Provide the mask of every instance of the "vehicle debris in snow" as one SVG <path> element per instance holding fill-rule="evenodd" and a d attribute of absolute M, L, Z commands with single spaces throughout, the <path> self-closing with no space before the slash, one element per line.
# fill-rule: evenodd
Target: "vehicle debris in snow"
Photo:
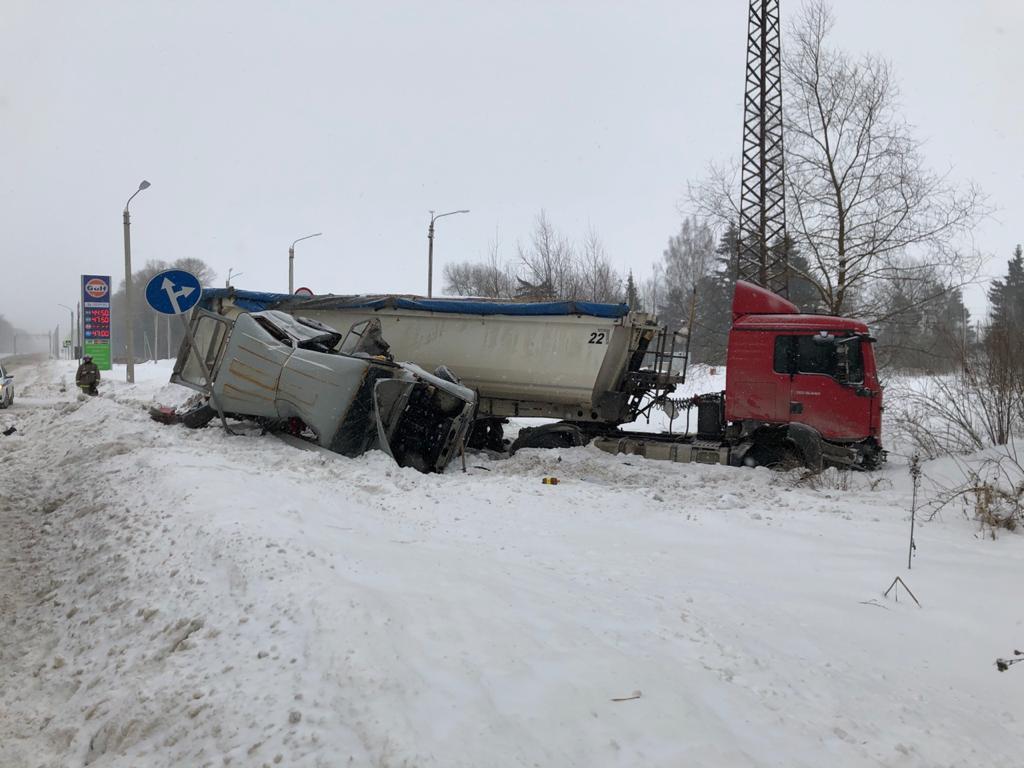
<path fill-rule="evenodd" d="M 163 423 L 181 423 L 191 427 L 205 426 L 215 415 L 211 394 L 230 417 L 255 420 L 268 432 L 279 432 L 306 437 L 329 450 L 353 457 L 375 448 L 383 450 L 400 464 L 423 472 L 442 471 L 452 457 L 463 447 L 476 405 L 476 395 L 443 366 L 432 374 L 412 364 L 393 361 L 376 319 L 355 324 L 346 336 L 322 323 L 273 310 L 240 314 L 233 319 L 202 311 L 191 320 L 196 349 L 188 338 L 183 341 L 170 381 L 197 390 L 201 395 L 179 410 L 157 407 L 150 409 L 151 417 Z M 210 372 L 212 382 L 207 382 L 199 358 Z"/>

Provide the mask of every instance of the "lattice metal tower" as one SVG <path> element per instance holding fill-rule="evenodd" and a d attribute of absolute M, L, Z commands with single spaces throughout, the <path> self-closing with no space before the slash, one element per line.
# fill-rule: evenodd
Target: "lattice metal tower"
<path fill-rule="evenodd" d="M 750 0 L 746 64 L 739 238 L 737 258 L 737 276 L 786 296 L 788 292 L 788 256 L 785 235 L 785 210 L 779 0 Z"/>

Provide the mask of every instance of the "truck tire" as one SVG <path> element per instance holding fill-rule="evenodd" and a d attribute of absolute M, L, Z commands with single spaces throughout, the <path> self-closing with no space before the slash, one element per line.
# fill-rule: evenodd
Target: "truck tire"
<path fill-rule="evenodd" d="M 510 448 L 510 455 L 523 448 L 566 448 L 584 446 L 588 441 L 587 436 L 576 425 L 567 423 L 556 423 L 530 428 L 523 428 Z"/>
<path fill-rule="evenodd" d="M 467 447 L 476 450 L 490 450 L 498 452 L 504 452 L 506 448 L 503 431 L 504 419 L 478 419 L 474 424 L 467 441 Z"/>
<path fill-rule="evenodd" d="M 185 412 L 178 415 L 178 422 L 189 428 L 194 429 L 205 427 L 217 414 L 215 410 L 208 404 L 205 404 Z"/>

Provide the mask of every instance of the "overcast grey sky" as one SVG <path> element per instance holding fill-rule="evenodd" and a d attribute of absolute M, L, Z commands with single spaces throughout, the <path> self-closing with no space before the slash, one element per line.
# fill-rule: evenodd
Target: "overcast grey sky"
<path fill-rule="evenodd" d="M 503 255 L 511 258 L 542 207 L 560 230 L 579 240 L 592 225 L 617 266 L 645 276 L 678 226 L 685 183 L 739 152 L 747 0 L 636 2 L 396 3 L 135 1 L 98 3 L 3 0 L 0 14 L 0 250 L 3 267 L 0 314 L 31 331 L 67 321 L 57 302 L 75 304 L 79 273 L 108 273 L 123 280 L 121 209 L 143 177 L 154 185 L 132 201 L 133 263 L 196 256 L 212 265 L 221 285 L 230 267 L 245 274 L 234 284 L 263 291 L 287 289 L 287 247 L 296 237 L 322 230 L 323 236 L 297 245 L 296 282 L 320 292 L 425 292 L 428 210 L 472 209 L 437 223 L 435 286 L 444 262 L 481 258 L 497 235 Z M 835 0 L 836 42 L 850 52 L 873 51 L 893 60 L 908 117 L 918 127 L 934 166 L 982 185 L 1000 211 L 976 232 L 976 247 L 995 256 L 991 271 L 1001 273 L 1015 243 L 1024 240 L 1024 103 L 1021 73 L 1024 3 L 1019 0 Z M 798 10 L 797 0 L 782 0 L 784 17 Z"/>

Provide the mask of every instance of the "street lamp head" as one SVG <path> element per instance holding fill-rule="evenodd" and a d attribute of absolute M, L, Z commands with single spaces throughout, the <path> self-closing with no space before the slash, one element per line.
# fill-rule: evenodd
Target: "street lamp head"
<path fill-rule="evenodd" d="M 294 248 L 295 244 L 301 241 L 312 238 L 317 237 L 322 235 L 322 233 L 318 232 L 295 239 L 292 244 L 292 248 Z"/>
<path fill-rule="evenodd" d="M 150 187 L 152 185 L 147 180 L 143 180 L 139 185 L 139 191 L 144 190 Z"/>
<path fill-rule="evenodd" d="M 470 213 L 469 209 L 459 209 L 440 214 L 435 214 L 433 210 L 430 211 L 431 217 L 431 226 L 433 222 L 440 218 L 452 215 L 459 214 Z"/>

